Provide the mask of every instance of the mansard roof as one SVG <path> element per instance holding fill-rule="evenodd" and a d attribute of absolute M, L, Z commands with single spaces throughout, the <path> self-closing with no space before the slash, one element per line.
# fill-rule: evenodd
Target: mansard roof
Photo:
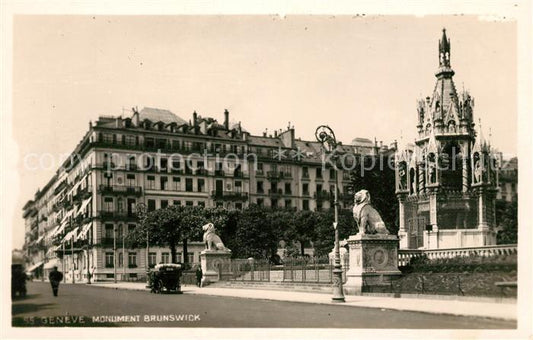
<path fill-rule="evenodd" d="M 162 122 L 166 124 L 175 123 L 179 126 L 182 125 L 187 124 L 187 121 L 179 117 L 175 114 L 168 110 L 148 107 L 144 107 L 139 113 L 139 120 L 142 121 L 146 119 L 154 123 L 158 122 Z"/>

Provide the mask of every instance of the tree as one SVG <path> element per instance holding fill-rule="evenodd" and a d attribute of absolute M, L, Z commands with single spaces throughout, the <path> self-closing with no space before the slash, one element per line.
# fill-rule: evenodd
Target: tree
<path fill-rule="evenodd" d="M 277 252 L 278 239 L 277 234 L 273 227 L 266 210 L 256 205 L 252 205 L 246 209 L 243 210 L 237 222 L 234 240 L 236 245 L 233 251 L 233 257 L 239 257 L 246 258 L 250 257 L 267 259 Z"/>
<path fill-rule="evenodd" d="M 516 244 L 518 235 L 517 206 L 517 202 L 516 197 L 510 202 L 503 200 L 496 200 L 496 222 L 498 229 L 500 229 L 497 235 L 497 244 Z"/>
<path fill-rule="evenodd" d="M 316 212 L 308 211 L 298 211 L 294 212 L 292 211 L 284 215 L 286 222 L 286 228 L 283 233 L 283 239 L 289 242 L 297 241 L 299 244 L 300 255 L 304 256 L 305 246 L 309 244 L 315 237 L 315 229 L 317 222 L 318 215 Z"/>
<path fill-rule="evenodd" d="M 315 238 L 312 240 L 316 256 L 323 256 L 329 254 L 334 247 L 335 236 L 335 232 L 333 228 L 334 216 L 334 209 L 331 209 L 319 212 L 315 229 Z M 352 212 L 347 209 L 339 209 L 339 218 L 338 222 L 339 236 L 340 241 L 349 237 L 349 236 L 357 233 L 357 227 L 355 226 L 355 222 L 352 216 Z"/>

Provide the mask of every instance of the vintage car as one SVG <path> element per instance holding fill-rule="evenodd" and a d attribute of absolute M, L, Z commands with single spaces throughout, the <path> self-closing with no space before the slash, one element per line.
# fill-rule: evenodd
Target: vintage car
<path fill-rule="evenodd" d="M 151 293 L 157 293 L 159 294 L 165 292 L 182 294 L 180 280 L 182 273 L 182 264 L 167 263 L 165 264 L 160 264 L 156 265 L 150 273 L 150 281 L 149 286 L 151 290 Z"/>

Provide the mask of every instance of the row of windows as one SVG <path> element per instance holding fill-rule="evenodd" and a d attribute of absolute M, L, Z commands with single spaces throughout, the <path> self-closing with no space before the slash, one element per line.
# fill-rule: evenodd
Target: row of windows
<path fill-rule="evenodd" d="M 131 268 L 136 268 L 137 266 L 137 253 L 135 252 L 128 252 L 127 255 L 127 259 L 128 267 Z M 105 255 L 105 266 L 106 268 L 110 268 L 114 267 L 114 253 L 112 252 L 106 252 Z M 126 253 L 123 257 L 121 252 L 119 252 L 117 256 L 118 263 L 117 264 L 118 267 L 123 267 L 124 263 L 123 264 Z"/>
<path fill-rule="evenodd" d="M 171 150 L 195 151 L 202 152 L 205 150 L 215 153 L 224 153 L 229 152 L 237 154 L 243 154 L 246 150 L 245 146 L 240 145 L 216 143 L 209 143 L 192 141 L 161 138 L 147 137 L 144 138 L 144 144 L 142 143 L 138 136 L 128 135 L 121 135 L 105 133 L 98 133 L 98 141 L 108 144 L 135 146 L 144 146 L 147 148 Z"/>
<path fill-rule="evenodd" d="M 156 252 L 150 252 L 148 258 L 148 263 L 150 267 L 152 267 L 159 263 L 170 263 L 171 261 L 171 257 L 169 252 L 165 252 L 161 253 L 159 260 Z M 194 253 L 188 251 L 187 255 L 188 259 L 188 263 L 193 263 L 194 261 Z M 176 255 L 176 261 L 179 263 L 183 262 L 182 252 L 177 252 Z"/>
<path fill-rule="evenodd" d="M 159 207 L 157 208 L 156 206 L 156 202 L 158 202 L 154 199 L 148 199 L 147 202 L 147 207 L 148 211 L 153 211 L 157 209 L 159 208 L 163 209 L 169 206 L 169 200 L 159 200 Z M 186 200 L 185 202 L 185 206 L 195 206 L 204 207 L 206 206 L 205 201 L 200 201 Z M 182 201 L 180 200 L 172 200 L 172 205 L 177 206 L 178 206 L 182 205 Z"/>

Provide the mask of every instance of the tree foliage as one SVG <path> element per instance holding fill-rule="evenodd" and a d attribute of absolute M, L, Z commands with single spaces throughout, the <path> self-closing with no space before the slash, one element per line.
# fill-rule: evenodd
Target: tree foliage
<path fill-rule="evenodd" d="M 497 244 L 516 244 L 518 236 L 518 218 L 517 201 L 515 198 L 513 201 L 509 202 L 502 200 L 496 200 L 496 222 L 497 226 L 500 230 L 497 235 Z"/>

